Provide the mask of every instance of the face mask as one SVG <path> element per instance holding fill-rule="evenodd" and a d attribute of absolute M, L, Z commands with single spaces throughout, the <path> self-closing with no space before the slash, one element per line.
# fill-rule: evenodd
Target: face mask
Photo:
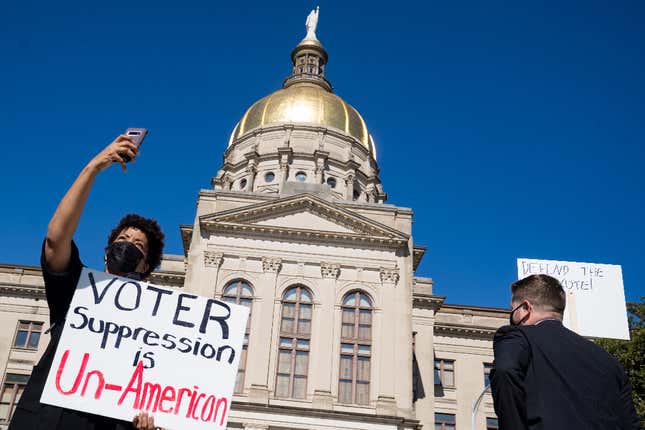
<path fill-rule="evenodd" d="M 127 241 L 118 241 L 109 245 L 106 250 L 106 264 L 109 272 L 113 274 L 128 274 L 128 276 L 134 272 L 141 261 L 144 257 L 143 253 L 132 243 Z"/>
<path fill-rule="evenodd" d="M 517 323 L 514 322 L 513 317 L 514 313 L 523 306 L 524 306 L 524 303 L 522 303 L 516 307 L 512 310 L 511 311 L 509 317 L 509 322 L 511 326 L 516 326 L 520 325 L 522 321 L 521 321 Z"/>

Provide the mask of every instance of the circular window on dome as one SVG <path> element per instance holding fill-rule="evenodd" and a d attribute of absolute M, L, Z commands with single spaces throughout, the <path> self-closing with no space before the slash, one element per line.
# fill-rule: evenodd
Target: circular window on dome
<path fill-rule="evenodd" d="M 329 187 L 333 189 L 334 188 L 336 187 L 337 183 L 336 179 L 332 177 L 328 177 L 326 182 Z"/>
<path fill-rule="evenodd" d="M 267 172 L 265 175 L 265 182 L 269 183 L 274 181 L 275 178 L 275 174 L 272 172 Z"/>
<path fill-rule="evenodd" d="M 247 179 L 241 179 L 239 185 L 240 189 L 242 190 L 246 188 L 247 184 Z"/>
<path fill-rule="evenodd" d="M 307 177 L 306 173 L 301 171 L 300 171 L 296 173 L 295 177 L 297 181 L 301 182 L 305 182 Z"/>

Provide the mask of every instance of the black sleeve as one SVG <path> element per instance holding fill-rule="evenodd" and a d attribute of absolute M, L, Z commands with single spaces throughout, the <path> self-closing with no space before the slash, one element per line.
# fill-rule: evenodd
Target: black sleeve
<path fill-rule="evenodd" d="M 46 297 L 50 313 L 50 323 L 61 323 L 65 318 L 77 285 L 83 266 L 80 260 L 78 248 L 72 240 L 70 260 L 66 269 L 62 272 L 53 272 L 48 266 L 45 257 L 45 242 L 43 241 L 40 260 L 45 287 Z"/>
<path fill-rule="evenodd" d="M 499 430 L 517 430 L 528 429 L 526 413 L 526 396 L 524 382 L 531 355 L 528 341 L 520 329 L 509 326 L 504 326 L 497 331 L 494 337 L 494 366 L 490 373 L 491 387 L 495 411 L 499 419 Z"/>
<path fill-rule="evenodd" d="M 619 371 L 621 374 L 622 386 L 619 397 L 617 400 L 615 410 L 620 422 L 620 428 L 627 430 L 642 430 L 643 428 L 642 424 L 635 409 L 632 396 L 632 387 L 626 374 L 619 364 Z"/>

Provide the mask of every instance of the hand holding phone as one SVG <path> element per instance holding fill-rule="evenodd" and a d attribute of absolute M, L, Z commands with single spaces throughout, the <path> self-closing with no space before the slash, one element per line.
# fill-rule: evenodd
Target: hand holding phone
<path fill-rule="evenodd" d="M 146 128 L 127 128 L 124 134 L 132 139 L 135 145 L 139 148 L 148 132 Z M 131 161 L 131 157 L 126 154 L 122 154 L 122 158 L 127 162 Z"/>

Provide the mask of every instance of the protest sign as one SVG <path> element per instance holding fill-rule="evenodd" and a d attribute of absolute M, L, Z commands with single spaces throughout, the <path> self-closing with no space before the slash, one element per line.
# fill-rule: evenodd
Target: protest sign
<path fill-rule="evenodd" d="M 171 429 L 225 429 L 241 353 L 248 313 L 245 307 L 84 268 L 65 321 L 62 334 L 41 400 L 44 403 L 130 421 L 141 409 L 154 415 L 156 425 Z"/>
<path fill-rule="evenodd" d="M 518 278 L 521 279 L 534 274 L 546 274 L 558 279 L 565 290 L 567 299 L 563 322 L 565 326 L 583 336 L 620 339 L 629 340 L 629 333 L 621 266 L 616 265 L 530 259 L 521 258 L 517 260 Z"/>

